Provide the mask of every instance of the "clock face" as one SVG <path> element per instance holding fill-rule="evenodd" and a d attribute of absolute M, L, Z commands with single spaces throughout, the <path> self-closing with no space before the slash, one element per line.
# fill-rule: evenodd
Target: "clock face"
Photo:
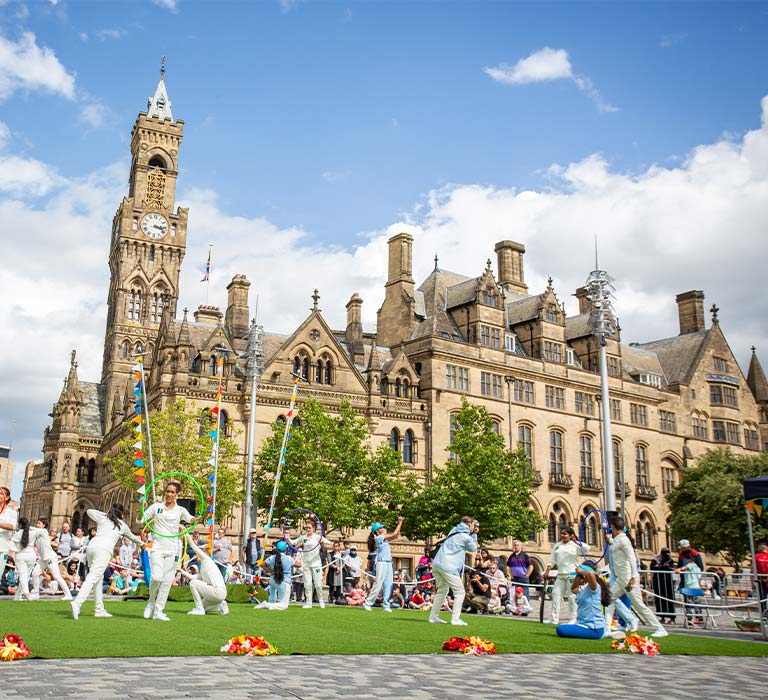
<path fill-rule="evenodd" d="M 142 218 L 141 225 L 142 231 L 149 237 L 156 240 L 160 239 L 166 235 L 168 231 L 168 222 L 165 217 L 158 213 L 149 213 Z"/>

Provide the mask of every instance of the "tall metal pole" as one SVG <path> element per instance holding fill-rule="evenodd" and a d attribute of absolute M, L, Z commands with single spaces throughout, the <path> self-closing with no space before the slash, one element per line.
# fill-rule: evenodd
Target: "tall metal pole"
<path fill-rule="evenodd" d="M 248 356 L 248 375 L 251 382 L 250 407 L 247 439 L 248 443 L 245 484 L 245 510 L 243 522 L 243 531 L 242 546 L 245 546 L 249 532 L 252 526 L 254 510 L 258 508 L 258 503 L 254 509 L 253 494 L 253 472 L 255 429 L 255 420 L 257 393 L 257 387 L 263 371 L 263 342 L 264 336 L 263 327 L 256 322 L 256 318 L 254 318 L 251 325 L 247 352 Z"/>
<path fill-rule="evenodd" d="M 511 451 L 514 449 L 513 444 L 513 427 L 512 406 L 512 402 L 515 378 L 507 374 L 504 378 L 507 385 L 508 393 L 508 420 L 509 426 L 508 430 L 509 438 L 509 450 Z"/>

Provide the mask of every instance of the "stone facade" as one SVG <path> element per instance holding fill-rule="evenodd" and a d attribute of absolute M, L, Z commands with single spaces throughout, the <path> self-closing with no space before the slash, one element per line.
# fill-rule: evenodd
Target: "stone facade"
<path fill-rule="evenodd" d="M 424 479 L 449 457 L 453 415 L 460 409 L 462 396 L 486 407 L 510 446 L 523 445 L 533 464 L 537 483 L 530 504 L 549 524 L 526 545 L 542 563 L 562 524 L 580 524 L 586 512 L 600 506 L 603 490 L 597 341 L 589 332 L 589 301 L 583 289 L 577 290 L 578 313 L 569 317 L 551 282 L 544 290 L 530 295 L 524 277 L 524 245 L 510 240 L 496 244 L 497 275 L 489 259 L 476 277 L 441 270 L 438 265 L 417 288 L 412 273 L 413 236 L 403 232 L 390 238 L 385 300 L 378 312 L 376 333 L 363 332 L 361 297 L 354 292 L 347 305 L 346 329 L 333 331 L 325 321 L 316 291 L 309 315 L 291 335 L 265 334 L 266 364 L 258 390 L 255 440 L 257 448 L 288 408 L 294 371 L 304 376 L 298 401 L 312 396 L 333 411 L 344 398 L 367 420 L 373 443 L 387 442 L 401 453 L 406 464 Z M 75 355 L 43 441 L 44 460 L 28 464 L 21 512 L 31 517 L 48 516 L 56 528 L 66 519 L 82 525 L 85 508 L 136 501 L 104 468 L 103 461 L 124 434 L 123 420 L 133 413 L 129 374 L 135 353 L 145 352 L 150 406 L 158 407 L 181 396 L 198 408 L 211 408 L 221 379 L 223 389 L 222 416 L 245 455 L 250 389 L 244 358 L 249 328 L 248 279 L 237 274 L 229 284 L 226 310 L 202 305 L 191 318 L 185 308 L 177 321 L 178 279 L 186 244 L 187 210 L 173 208 L 183 121 L 173 121 L 163 79 L 147 113 L 140 113 L 132 132 L 130 188 L 115 214 L 109 263 L 111 275 L 101 382 L 80 382 Z M 673 541 L 664 494 L 678 482 L 680 470 L 714 445 L 728 445 L 738 452 L 760 449 L 768 440 L 768 385 L 755 355 L 746 381 L 722 333 L 715 308 L 710 328 L 704 328 L 703 292 L 695 290 L 678 295 L 681 334 L 659 341 L 625 345 L 618 334 L 607 346 L 617 492 L 644 558 Z M 399 563 L 412 567 L 419 543 L 395 543 L 392 550 Z M 586 539 L 598 542 L 597 522 L 592 516 L 584 522 Z M 234 513 L 224 526 L 237 534 L 242 514 Z M 222 378 L 216 374 L 222 347 L 225 351 Z"/>

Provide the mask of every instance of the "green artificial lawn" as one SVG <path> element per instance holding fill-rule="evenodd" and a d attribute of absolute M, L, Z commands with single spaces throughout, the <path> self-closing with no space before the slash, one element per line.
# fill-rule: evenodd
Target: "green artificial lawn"
<path fill-rule="evenodd" d="M 440 652 L 443 642 L 452 636 L 478 635 L 496 644 L 497 653 L 609 653 L 611 640 L 578 640 L 557 638 L 554 627 L 529 620 L 519 620 L 490 616 L 464 615 L 468 627 L 428 624 L 426 612 L 403 610 L 385 614 L 380 608 L 367 612 L 360 608 L 333 607 L 305 609 L 292 605 L 287 611 L 254 610 L 252 605 L 230 604 L 230 615 L 187 616 L 190 603 L 172 602 L 165 607 L 171 622 L 143 620 L 144 601 L 107 601 L 107 608 L 114 615 L 111 619 L 93 618 L 93 602 L 84 604 L 78 621 L 72 620 L 70 605 L 64 601 L 17 602 L 0 600 L 0 634 L 15 633 L 23 638 L 36 658 L 52 658 L 217 655 L 229 638 L 242 634 L 263 636 L 283 654 L 405 654 Z M 672 635 L 659 641 L 663 654 L 746 656 L 768 656 L 768 643 L 726 640 L 683 635 Z"/>

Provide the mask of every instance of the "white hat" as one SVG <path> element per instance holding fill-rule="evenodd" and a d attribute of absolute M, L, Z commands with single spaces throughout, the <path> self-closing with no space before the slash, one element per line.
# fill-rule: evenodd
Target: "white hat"
<path fill-rule="evenodd" d="M 257 533 L 258 532 L 257 529 L 253 528 L 252 527 L 249 531 L 249 534 Z"/>
<path fill-rule="evenodd" d="M 686 539 L 681 539 L 679 542 L 679 546 L 682 548 L 690 547 L 690 541 Z"/>

